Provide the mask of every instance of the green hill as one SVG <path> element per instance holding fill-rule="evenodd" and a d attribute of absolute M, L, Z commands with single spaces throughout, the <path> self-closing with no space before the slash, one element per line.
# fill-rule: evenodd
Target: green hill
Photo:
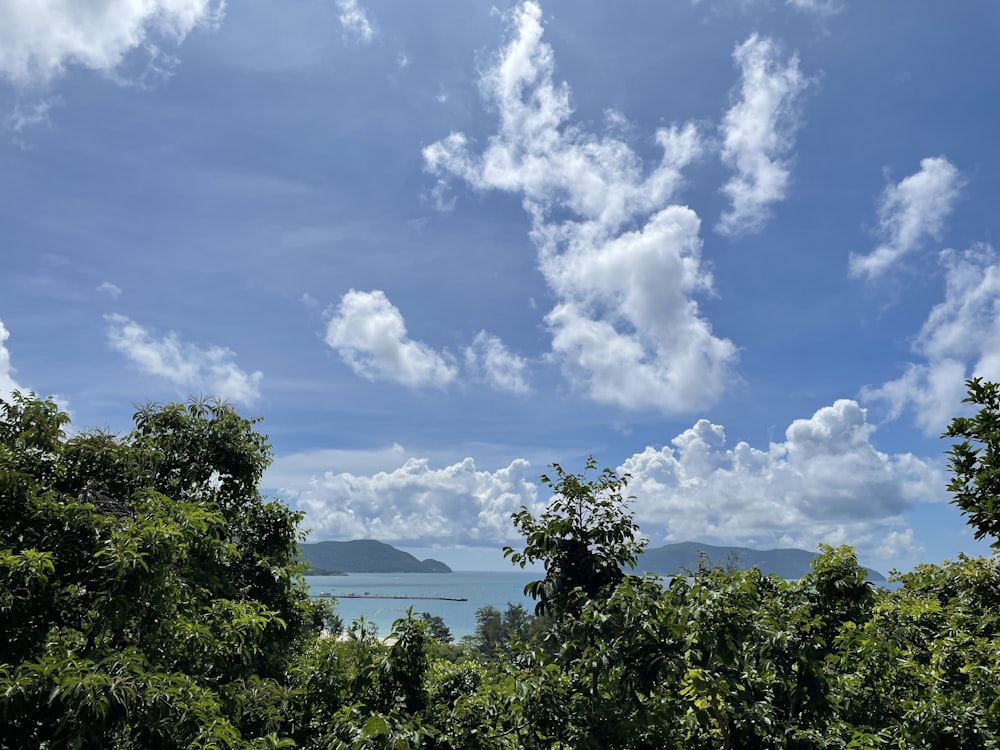
<path fill-rule="evenodd" d="M 742 570 L 756 567 L 766 574 L 773 574 L 785 579 L 799 579 L 809 572 L 811 562 L 818 554 L 804 550 L 791 548 L 787 549 L 756 550 L 742 547 L 723 547 L 694 542 L 683 542 L 655 548 L 647 548 L 639 558 L 636 568 L 638 572 L 648 572 L 663 576 L 675 575 L 686 569 L 696 569 L 699 562 L 699 554 L 704 553 L 712 564 L 727 566 L 731 564 Z M 886 582 L 885 577 L 877 571 L 866 568 L 870 580 L 874 582 Z"/>
<path fill-rule="evenodd" d="M 375 540 L 353 540 L 351 541 L 328 541 L 300 544 L 302 558 L 312 564 L 316 575 L 333 571 L 345 573 L 408 573 L 412 572 L 433 573 L 451 573 L 451 569 L 444 563 L 433 559 L 419 560 L 412 555 L 389 545 Z"/>

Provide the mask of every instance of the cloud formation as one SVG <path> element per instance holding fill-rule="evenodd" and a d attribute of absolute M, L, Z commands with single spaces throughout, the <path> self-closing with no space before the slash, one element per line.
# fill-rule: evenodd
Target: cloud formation
<path fill-rule="evenodd" d="M 876 449 L 865 410 L 852 400 L 841 400 L 789 425 L 784 440 L 757 450 L 743 441 L 728 449 L 724 427 L 702 419 L 660 449 L 650 447 L 627 458 L 617 471 L 632 474 L 628 493 L 637 497 L 632 506 L 643 533 L 656 545 L 669 541 L 690 540 L 756 546 L 793 545 L 813 550 L 818 542 L 855 544 L 864 554 L 894 560 L 916 549 L 901 516 L 917 503 L 939 501 L 945 481 L 942 468 L 909 454 L 888 455 Z M 522 458 L 494 472 L 479 470 L 471 457 L 437 469 L 425 458 L 406 458 L 398 445 L 362 459 L 383 469 L 370 474 L 324 471 L 321 467 L 353 460 L 337 452 L 300 454 L 279 458 L 269 479 L 306 514 L 305 526 L 314 529 L 314 539 L 377 538 L 399 543 L 497 546 L 518 540 L 509 517 L 523 505 L 539 512 L 537 475 Z"/>
<path fill-rule="evenodd" d="M 702 154 L 702 141 L 694 125 L 658 129 L 655 138 L 662 151 L 660 162 L 646 166 L 627 143 L 615 137 L 594 135 L 573 124 L 568 85 L 555 83 L 553 49 L 542 41 L 541 9 L 535 2 L 525 2 L 508 14 L 513 36 L 480 79 L 483 95 L 500 120 L 482 153 L 474 153 L 468 136 L 456 132 L 424 149 L 425 168 L 439 179 L 433 193 L 440 205 L 451 178 L 459 178 L 477 190 L 499 190 L 519 194 L 531 219 L 531 237 L 539 251 L 541 271 L 558 301 L 545 319 L 552 336 L 553 353 L 568 377 L 594 400 L 630 409 L 656 408 L 666 412 L 689 411 L 717 398 L 729 381 L 737 350 L 731 342 L 713 335 L 709 322 L 701 316 L 695 296 L 712 292 L 712 278 L 701 262 L 700 220 L 691 209 L 670 203 L 682 182 L 681 169 Z"/>
<path fill-rule="evenodd" d="M 759 231 L 769 217 L 772 204 L 785 198 L 790 178 L 789 154 L 794 144 L 794 135 L 800 121 L 799 102 L 809 83 L 800 70 L 797 55 L 782 61 L 780 48 L 774 41 L 754 34 L 734 49 L 733 58 L 741 72 L 739 99 L 725 114 L 721 127 L 723 142 L 721 160 L 736 174 L 721 188 L 732 203 L 715 226 L 717 231 L 730 237 Z"/>
<path fill-rule="evenodd" d="M 945 299 L 933 308 L 913 343 L 912 350 L 924 361 L 908 364 L 902 376 L 880 386 L 862 389 L 863 399 L 888 403 L 890 420 L 897 418 L 907 409 L 912 407 L 917 425 L 929 436 L 940 435 L 962 407 L 966 379 L 977 376 L 1000 381 L 1000 253 L 987 245 L 980 245 L 961 253 L 951 250 L 944 251 L 939 258 L 945 269 Z"/>
<path fill-rule="evenodd" d="M 406 543 L 493 546 L 516 539 L 510 515 L 525 505 L 536 510 L 536 485 L 525 477 L 530 465 L 521 458 L 494 472 L 478 470 L 472 457 L 438 470 L 431 468 L 427 459 L 410 458 L 398 468 L 368 476 L 328 472 L 299 486 L 281 488 L 282 495 L 294 500 L 296 507 L 307 515 L 303 526 L 312 529 L 312 540 L 333 539 L 374 538 L 389 542 Z"/>
<path fill-rule="evenodd" d="M 0 399 L 8 400 L 14 389 L 25 393 L 25 389 L 14 379 L 14 369 L 11 363 L 10 354 L 5 344 L 10 335 L 8 331 L 0 319 Z"/>
<path fill-rule="evenodd" d="M 903 531 L 901 516 L 916 503 L 938 500 L 944 483 L 940 469 L 910 454 L 888 455 L 877 450 L 870 440 L 874 429 L 867 421 L 866 411 L 853 400 L 841 400 L 818 410 L 808 419 L 797 419 L 786 429 L 784 441 L 770 444 L 766 449 L 757 449 L 744 442 L 727 449 L 724 427 L 702 419 L 659 450 L 649 447 L 625 461 L 619 470 L 631 474 L 630 494 L 636 495 L 635 513 L 644 531 L 657 542 L 693 539 L 754 546 L 791 545 L 811 549 L 818 543 L 848 543 L 870 551 L 882 545 L 887 534 Z"/>
<path fill-rule="evenodd" d="M 205 391 L 212 395 L 238 403 L 253 404 L 260 396 L 260 384 L 263 376 L 260 371 L 249 373 L 239 368 L 234 361 L 235 353 L 227 348 L 215 346 L 204 348 L 182 341 L 176 333 L 170 332 L 158 338 L 141 325 L 122 315 L 106 315 L 108 340 L 111 348 L 126 356 L 140 371 L 167 380 L 180 388 L 190 391 Z"/>
<path fill-rule="evenodd" d="M 844 7 L 842 3 L 837 0 L 786 0 L 786 4 L 798 10 L 815 13 L 820 16 L 829 16 L 834 15 L 842 11 Z"/>
<path fill-rule="evenodd" d="M 368 44 L 374 38 L 374 29 L 364 9 L 359 6 L 357 0 L 337 0 L 337 5 L 340 10 L 340 22 L 345 31 L 361 44 Z"/>
<path fill-rule="evenodd" d="M 341 358 L 357 374 L 370 380 L 386 380 L 410 387 L 443 386 L 453 381 L 458 373 L 457 368 L 446 354 L 439 354 L 426 344 L 409 339 L 403 316 L 380 289 L 368 292 L 351 289 L 343 297 L 327 324 L 326 343 L 338 352 Z"/>
<path fill-rule="evenodd" d="M 77 65 L 103 73 L 113 73 L 132 51 L 143 49 L 154 64 L 163 56 L 162 44 L 178 44 L 197 27 L 214 25 L 221 19 L 224 3 L 218 0 L 105 0 L 99 2 L 68 2 L 57 0 L 0 0 L 0 76 L 19 87 L 47 84 L 62 75 L 68 66 Z"/>
<path fill-rule="evenodd" d="M 851 277 L 873 280 L 886 272 L 904 256 L 916 250 L 926 238 L 938 238 L 964 183 L 959 171 L 945 157 L 929 157 L 920 161 L 920 170 L 897 183 L 886 187 L 878 203 L 879 233 L 883 239 L 880 245 L 868 255 L 851 254 L 849 268 Z"/>
<path fill-rule="evenodd" d="M 116 300 L 122 295 L 122 288 L 112 282 L 104 281 L 96 287 L 96 291 L 100 293 L 107 294 L 112 300 Z"/>
<path fill-rule="evenodd" d="M 516 393 L 525 393 L 531 390 L 526 379 L 527 360 L 511 352 L 498 337 L 480 331 L 476 336 L 472 345 L 465 349 L 465 359 L 467 368 L 484 379 L 494 389 Z"/>

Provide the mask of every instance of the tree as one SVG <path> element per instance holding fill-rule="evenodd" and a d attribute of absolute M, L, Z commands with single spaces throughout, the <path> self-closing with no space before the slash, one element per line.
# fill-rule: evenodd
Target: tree
<path fill-rule="evenodd" d="M 135 416 L 135 430 L 124 438 L 96 431 L 67 436 L 68 418 L 53 402 L 16 394 L 0 404 L 0 613 L 0 747 L 249 747 L 252 738 L 276 740 L 284 720 L 279 710 L 285 676 L 305 640 L 320 629 L 325 611 L 309 599 L 297 554 L 299 514 L 261 496 L 256 486 L 271 457 L 266 438 L 224 403 L 206 402 L 143 407 Z"/>
<path fill-rule="evenodd" d="M 524 641 L 532 633 L 536 618 L 529 614 L 523 605 L 509 602 L 503 612 L 491 604 L 476 609 L 475 613 L 476 625 L 473 640 L 476 649 L 483 654 L 490 655 L 510 652 L 515 640 Z"/>
<path fill-rule="evenodd" d="M 955 417 L 942 437 L 963 439 L 948 450 L 953 478 L 948 488 L 953 495 L 952 503 L 959 507 L 974 530 L 977 539 L 989 536 L 994 537 L 993 547 L 1000 547 L 1000 384 L 983 381 L 981 377 L 966 381 L 968 396 L 962 401 L 980 406 L 974 417 Z"/>
<path fill-rule="evenodd" d="M 514 523 L 526 540 L 523 552 L 505 547 L 504 554 L 523 569 L 528 563 L 541 562 L 545 565 L 545 579 L 528 584 L 525 591 L 537 600 L 536 614 L 560 617 L 577 612 L 586 600 L 607 596 L 623 578 L 622 566 L 634 567 L 645 542 L 636 538 L 638 530 L 623 494 L 629 475 L 620 477 L 606 467 L 592 479 L 586 475 L 597 468 L 597 462 L 590 456 L 581 474 L 568 474 L 557 464 L 551 465 L 556 479 L 542 474 L 541 481 L 552 489 L 553 495 L 548 507 L 537 520 L 525 506 L 513 516 Z"/>
<path fill-rule="evenodd" d="M 450 643 L 454 640 L 452 634 L 442 617 L 426 612 L 422 612 L 419 617 L 426 627 L 427 635 L 431 638 L 441 643 Z"/>

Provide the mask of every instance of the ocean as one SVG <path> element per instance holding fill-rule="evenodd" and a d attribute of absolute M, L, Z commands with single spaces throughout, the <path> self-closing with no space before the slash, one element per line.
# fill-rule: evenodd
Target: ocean
<path fill-rule="evenodd" d="M 309 576 L 307 580 L 312 595 L 368 594 L 403 598 L 338 598 L 335 609 L 347 626 L 360 616 L 376 625 L 380 636 L 389 635 L 393 621 L 404 616 L 407 608 L 412 606 L 415 613 L 425 612 L 442 617 L 457 642 L 463 635 L 473 635 L 476 626 L 475 610 L 490 604 L 503 611 L 508 602 L 523 604 L 529 612 L 534 612 L 534 602 L 523 594 L 524 585 L 541 577 L 544 572 L 510 571 L 458 571 L 450 573 L 353 573 L 346 576 Z M 432 597 L 446 597 L 468 601 L 445 601 Z"/>

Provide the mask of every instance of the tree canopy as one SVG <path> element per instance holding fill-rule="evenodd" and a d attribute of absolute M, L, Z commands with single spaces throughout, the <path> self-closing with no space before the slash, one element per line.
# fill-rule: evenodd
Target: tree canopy
<path fill-rule="evenodd" d="M 643 545 L 625 495 L 628 479 L 588 461 L 580 475 L 556 467 L 544 478 L 555 494 L 537 518 L 525 508 L 512 519 L 525 538 L 523 548 L 506 550 L 515 564 L 540 563 L 545 573 L 527 588 L 538 604 L 535 616 L 518 605 L 478 610 L 476 636 L 454 645 L 441 618 L 410 611 L 382 641 L 365 621 L 354 622 L 343 638 L 323 638 L 322 625 L 334 616 L 325 604 L 309 597 L 297 552 L 299 515 L 257 488 L 271 455 L 267 438 L 226 404 L 202 401 L 139 408 L 131 433 L 71 432 L 68 418 L 53 402 L 17 394 L 0 405 L 0 694 L 0 748 L 104 749 L 171 748 L 425 748 L 440 749 L 659 748 L 800 750 L 1000 748 L 1000 566 L 996 558 L 965 557 L 895 575 L 896 590 L 874 589 L 850 547 L 821 547 L 810 573 L 799 581 L 705 564 L 669 581 L 627 572 Z M 999 387 L 975 379 L 967 384 L 978 414 L 954 419 L 950 427 L 954 501 L 979 536 L 998 536 Z"/>

